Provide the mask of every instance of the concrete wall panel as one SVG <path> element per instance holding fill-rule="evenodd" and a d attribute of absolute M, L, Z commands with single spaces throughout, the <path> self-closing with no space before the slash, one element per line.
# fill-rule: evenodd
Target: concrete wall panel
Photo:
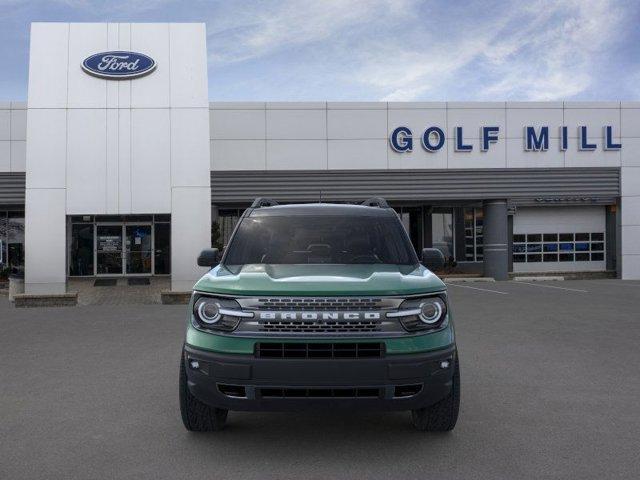
<path fill-rule="evenodd" d="M 173 23 L 169 25 L 170 45 L 170 64 L 171 106 L 175 108 L 192 108 L 196 107 L 208 109 L 207 59 L 206 34 L 204 24 L 187 24 Z"/>
<path fill-rule="evenodd" d="M 106 202 L 105 209 L 108 214 L 119 214 L 119 190 L 119 113 L 117 109 L 108 109 L 106 112 L 106 147 L 105 170 L 105 188 Z"/>
<path fill-rule="evenodd" d="M 169 25 L 165 23 L 133 23 L 131 27 L 131 49 L 136 52 L 143 53 L 151 57 L 156 61 L 157 67 L 153 73 L 131 81 L 131 108 L 167 108 L 171 106 L 171 93 L 170 72 L 171 68 L 169 46 L 170 42 L 169 33 Z M 185 85 L 180 88 L 189 88 L 189 85 Z"/>
<path fill-rule="evenodd" d="M 266 144 L 265 140 L 211 140 L 211 166 L 212 170 L 262 170 L 266 169 Z"/>
<path fill-rule="evenodd" d="M 293 109 L 289 110 L 266 110 L 266 139 L 326 139 L 327 111 L 318 109 L 308 110 Z"/>
<path fill-rule="evenodd" d="M 68 70 L 67 72 L 69 45 L 69 33 L 70 25 L 66 23 L 32 23 L 30 39 L 29 82 L 28 90 L 29 108 L 67 108 L 67 88 Z"/>
<path fill-rule="evenodd" d="M 0 172 L 11 172 L 11 143 L 13 142 L 7 141 L 0 141 Z"/>
<path fill-rule="evenodd" d="M 216 109 L 210 109 L 210 139 L 243 139 L 260 140 L 266 138 L 266 114 L 265 110 L 250 109 L 244 110 Z"/>
<path fill-rule="evenodd" d="M 356 110 L 338 109 L 333 109 L 327 111 L 328 138 L 331 140 L 342 140 L 351 139 L 355 140 L 368 139 L 386 139 L 388 135 L 387 130 L 387 111 L 382 109 L 371 110 L 365 109 Z"/>
<path fill-rule="evenodd" d="M 131 171 L 132 166 L 131 135 L 131 124 L 132 110 L 125 108 L 118 110 L 118 209 L 118 213 L 123 214 L 132 212 L 132 204 Z"/>
<path fill-rule="evenodd" d="M 100 79 L 82 72 L 81 65 L 86 58 L 93 54 L 108 51 L 107 32 L 107 23 L 74 23 L 69 25 L 69 34 L 68 97 L 67 108 L 106 108 L 107 94 L 107 80 Z"/>
<path fill-rule="evenodd" d="M 63 109 L 31 109 L 28 114 L 27 127 L 28 132 L 26 165 L 27 169 L 26 188 L 66 188 L 67 136 L 67 111 Z"/>
<path fill-rule="evenodd" d="M 289 170 L 293 169 L 302 170 L 323 170 L 327 169 L 327 142 L 324 140 L 266 140 L 266 168 L 269 170 Z"/>
<path fill-rule="evenodd" d="M 26 172 L 26 141 L 11 141 L 11 172 Z"/>
<path fill-rule="evenodd" d="M 207 270 L 206 268 L 198 267 L 196 263 L 197 256 L 203 248 L 211 247 L 210 225 L 211 221 L 210 188 L 206 187 L 173 187 L 172 194 L 171 258 L 172 271 L 171 288 L 175 291 L 190 291 L 195 283 Z"/>
<path fill-rule="evenodd" d="M 131 117 L 132 136 L 131 141 L 131 213 L 165 213 L 171 211 L 171 144 L 170 109 L 133 109 Z"/>
<path fill-rule="evenodd" d="M 328 169 L 386 169 L 388 165 L 386 147 L 387 143 L 386 139 L 380 139 L 376 140 L 329 140 L 328 145 Z"/>
<path fill-rule="evenodd" d="M 628 138 L 632 137 L 635 138 L 640 138 L 640 108 L 622 108 L 620 112 L 621 112 L 621 129 L 619 133 L 622 136 Z"/>
<path fill-rule="evenodd" d="M 26 129 L 27 113 L 26 109 L 11 109 L 11 140 L 22 141 L 26 140 Z"/>
<path fill-rule="evenodd" d="M 11 111 L 9 108 L 0 109 L 0 141 L 7 141 L 11 139 Z"/>
<path fill-rule="evenodd" d="M 66 174 L 67 214 L 106 214 L 106 162 L 107 158 L 106 109 L 69 109 L 67 122 L 68 128 L 67 141 Z"/>
<path fill-rule="evenodd" d="M 190 187 L 195 186 L 210 187 L 210 167 L 209 162 L 203 163 L 201 158 L 210 159 L 210 143 L 208 138 L 209 126 L 209 108 L 194 108 L 180 109 L 171 109 L 171 187 Z"/>
<path fill-rule="evenodd" d="M 66 234 L 65 189 L 38 188 L 26 190 L 25 247 L 25 288 L 27 293 L 64 293 L 66 289 Z"/>

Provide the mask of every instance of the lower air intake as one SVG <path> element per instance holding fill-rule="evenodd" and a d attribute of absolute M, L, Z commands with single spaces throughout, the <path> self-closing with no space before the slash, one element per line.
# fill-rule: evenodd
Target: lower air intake
<path fill-rule="evenodd" d="M 244 386 L 233 385 L 223 384 L 218 384 L 218 390 L 224 395 L 229 397 L 240 398 L 246 398 L 246 390 Z"/>
<path fill-rule="evenodd" d="M 367 358 L 381 358 L 384 354 L 384 343 L 375 342 L 357 343 L 272 343 L 257 343 L 255 349 L 256 356 L 260 358 L 315 359 L 344 359 Z"/>
<path fill-rule="evenodd" d="M 398 398 L 402 398 L 411 397 L 416 395 L 421 392 L 422 388 L 422 384 L 415 384 L 411 385 L 404 385 L 396 386 L 394 390 L 394 397 Z"/>
<path fill-rule="evenodd" d="M 268 388 L 262 388 L 259 390 L 262 398 L 379 398 L 381 393 L 379 388 L 275 388 L 272 387 Z"/>

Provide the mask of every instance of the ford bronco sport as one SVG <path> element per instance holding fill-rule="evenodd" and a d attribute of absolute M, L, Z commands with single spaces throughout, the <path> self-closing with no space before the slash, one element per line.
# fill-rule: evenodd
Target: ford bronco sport
<path fill-rule="evenodd" d="M 180 364 L 179 383 L 180 410 L 185 427 L 192 431 L 220 430 L 225 424 L 228 411 L 281 411 L 320 407 L 411 411 L 414 426 L 421 431 L 447 431 L 455 428 L 460 400 L 460 374 L 451 311 L 444 283 L 428 269 L 441 269 L 444 260 L 439 250 L 423 249 L 420 263 L 396 212 L 381 198 L 373 198 L 360 205 L 324 204 L 280 205 L 269 199 L 257 199 L 242 215 L 220 260 L 218 249 L 205 249 L 199 256 L 198 265 L 213 268 L 196 283 L 189 305 L 186 337 Z"/>

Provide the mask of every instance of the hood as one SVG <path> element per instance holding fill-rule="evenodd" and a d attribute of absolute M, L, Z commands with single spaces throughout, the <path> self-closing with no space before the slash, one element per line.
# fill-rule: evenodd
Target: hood
<path fill-rule="evenodd" d="M 326 264 L 306 265 L 287 265 L 247 264 L 236 273 L 223 266 L 217 266 L 201 278 L 193 288 L 197 290 L 214 293 L 238 295 L 308 295 L 317 296 L 366 295 L 398 295 L 428 293 L 445 289 L 444 283 L 434 274 L 422 266 L 365 264 L 343 265 Z"/>

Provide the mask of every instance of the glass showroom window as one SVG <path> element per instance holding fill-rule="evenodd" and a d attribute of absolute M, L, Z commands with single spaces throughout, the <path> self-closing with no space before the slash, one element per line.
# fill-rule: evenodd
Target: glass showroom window
<path fill-rule="evenodd" d="M 394 208 L 409 236 L 411 242 L 418 255 L 421 255 L 421 251 L 425 243 L 424 240 L 424 206 L 399 206 Z"/>
<path fill-rule="evenodd" d="M 86 276 L 94 274 L 94 225 L 92 221 L 89 223 L 72 223 L 70 251 L 70 257 L 69 274 L 72 276 Z"/>
<path fill-rule="evenodd" d="M 464 208 L 463 211 L 464 219 L 465 241 L 465 256 L 464 261 L 471 262 L 479 262 L 483 261 L 483 210 L 480 208 Z"/>
<path fill-rule="evenodd" d="M 9 273 L 7 262 L 7 211 L 0 211 L 0 278 L 6 277 Z"/>
<path fill-rule="evenodd" d="M 97 216 L 87 215 L 71 216 L 70 234 L 68 246 L 69 276 L 118 275 L 126 274 L 133 275 L 166 275 L 171 273 L 171 217 L 167 214 L 156 214 L 154 215 L 131 215 L 123 216 L 107 215 Z"/>
<path fill-rule="evenodd" d="M 229 242 L 232 233 L 244 209 L 220 209 L 217 221 L 212 222 L 211 241 L 213 247 L 221 249 L 225 247 Z"/>
<path fill-rule="evenodd" d="M 2 270 L 7 273 L 16 273 L 24 271 L 24 211 L 10 211 L 8 212 L 0 212 L 0 240 L 2 244 L 2 251 L 1 255 L 2 261 Z"/>
<path fill-rule="evenodd" d="M 541 233 L 513 234 L 513 261 L 519 263 L 562 262 L 605 261 L 605 251 L 604 232 L 591 232 L 589 233 Z"/>
<path fill-rule="evenodd" d="M 170 215 L 154 215 L 154 253 L 155 257 L 154 268 L 154 273 L 157 275 L 166 275 L 171 273 L 171 232 Z"/>
<path fill-rule="evenodd" d="M 454 245 L 453 222 L 453 208 L 434 208 L 432 214 L 432 242 L 433 248 L 439 249 L 447 260 L 450 261 L 454 259 Z"/>

